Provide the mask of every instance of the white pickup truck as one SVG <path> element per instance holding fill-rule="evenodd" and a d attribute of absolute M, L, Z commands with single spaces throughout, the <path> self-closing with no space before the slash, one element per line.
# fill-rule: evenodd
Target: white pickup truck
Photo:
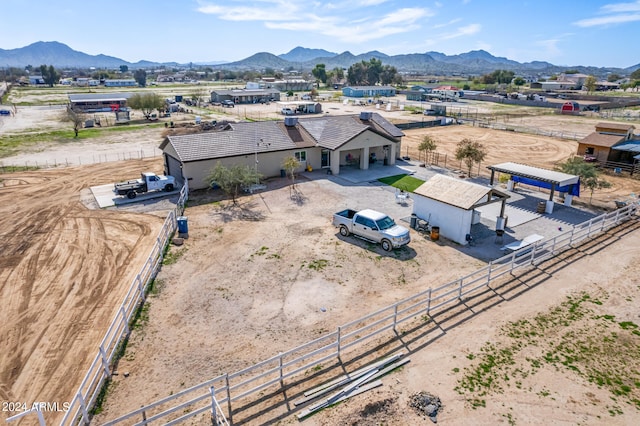
<path fill-rule="evenodd" d="M 149 172 L 141 173 L 141 178 L 117 183 L 114 186 L 114 192 L 119 195 L 125 195 L 130 199 L 135 198 L 138 193 L 144 193 L 152 191 L 163 191 L 170 192 L 174 190 L 175 186 L 175 178 L 171 176 L 158 175 Z"/>
<path fill-rule="evenodd" d="M 342 236 L 354 235 L 380 244 L 385 251 L 389 251 L 407 244 L 410 242 L 410 234 L 408 229 L 395 223 L 393 219 L 382 213 L 369 209 L 358 211 L 347 209 L 333 214 L 333 225 L 339 227 L 339 231 Z"/>

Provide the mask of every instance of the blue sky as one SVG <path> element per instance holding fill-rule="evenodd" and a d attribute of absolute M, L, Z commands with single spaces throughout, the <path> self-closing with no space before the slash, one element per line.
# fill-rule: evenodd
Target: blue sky
<path fill-rule="evenodd" d="M 133 62 L 140 60 L 189 62 L 230 61 L 240 60 L 258 52 L 285 53 L 297 46 L 319 48 L 338 53 L 349 51 L 354 54 L 377 50 L 389 55 L 435 51 L 450 55 L 483 49 L 494 55 L 522 62 L 538 60 L 566 66 L 587 65 L 624 68 L 640 63 L 640 0 L 613 2 L 593 0 L 531 0 L 523 1 L 461 0 L 420 1 L 416 0 L 331 0 L 327 2 L 295 0 L 113 0 L 102 2 L 71 0 L 0 0 L 0 48 L 7 49 L 22 47 L 37 41 L 59 41 L 88 54 L 105 54 Z"/>

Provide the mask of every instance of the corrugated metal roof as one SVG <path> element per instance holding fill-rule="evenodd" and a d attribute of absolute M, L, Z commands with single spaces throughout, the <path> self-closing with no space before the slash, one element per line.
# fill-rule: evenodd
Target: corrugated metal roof
<path fill-rule="evenodd" d="M 630 140 L 615 146 L 611 149 L 622 151 L 624 151 L 640 153 L 640 140 Z"/>
<path fill-rule="evenodd" d="M 480 185 L 444 175 L 437 174 L 421 185 L 414 191 L 415 193 L 465 210 L 469 210 L 489 194 L 493 189 L 489 187 L 485 187 Z"/>
<path fill-rule="evenodd" d="M 98 101 L 102 102 L 107 101 L 118 101 L 125 100 L 133 96 L 133 93 L 92 93 L 88 94 L 68 94 L 68 97 L 71 102 L 94 102 Z"/>
<path fill-rule="evenodd" d="M 487 167 L 498 172 L 506 173 L 529 178 L 544 182 L 554 183 L 559 186 L 563 186 L 578 183 L 580 177 L 561 172 L 549 170 L 517 163 L 509 162 Z"/>

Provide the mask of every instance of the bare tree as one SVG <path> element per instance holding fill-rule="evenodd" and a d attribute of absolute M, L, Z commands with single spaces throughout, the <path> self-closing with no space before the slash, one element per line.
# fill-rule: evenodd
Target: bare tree
<path fill-rule="evenodd" d="M 426 164 L 427 154 L 437 149 L 437 141 L 432 136 L 428 135 L 426 135 L 418 147 L 419 152 L 424 152 L 425 156 L 425 162 Z"/>
<path fill-rule="evenodd" d="M 83 127 L 84 118 L 84 114 L 81 113 L 74 110 L 69 106 L 68 106 L 59 119 L 63 122 L 68 122 L 72 123 L 74 132 L 74 138 L 78 137 L 79 130 Z"/>

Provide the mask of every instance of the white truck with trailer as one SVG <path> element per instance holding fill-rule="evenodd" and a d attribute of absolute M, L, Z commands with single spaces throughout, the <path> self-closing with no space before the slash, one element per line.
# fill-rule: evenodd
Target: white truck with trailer
<path fill-rule="evenodd" d="M 410 233 L 408 229 L 402 226 L 396 224 L 394 220 L 385 214 L 369 209 L 358 211 L 347 209 L 333 214 L 333 225 L 339 228 L 340 234 L 345 237 L 352 234 L 358 237 L 380 244 L 385 251 L 390 251 L 410 243 Z"/>

